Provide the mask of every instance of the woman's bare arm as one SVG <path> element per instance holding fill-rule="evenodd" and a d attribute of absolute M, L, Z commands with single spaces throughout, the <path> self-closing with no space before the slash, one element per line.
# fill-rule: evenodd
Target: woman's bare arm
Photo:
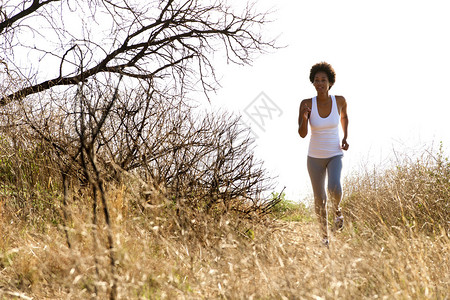
<path fill-rule="evenodd" d="M 310 105 L 308 105 L 309 99 L 306 99 L 302 101 L 300 105 L 299 111 L 298 126 L 299 124 L 298 131 L 299 135 L 303 138 L 308 134 L 308 120 L 311 110 Z"/>
<path fill-rule="evenodd" d="M 341 148 L 344 150 L 348 150 L 349 146 L 347 142 L 348 132 L 348 123 L 349 123 L 347 111 L 347 104 L 345 98 L 341 96 L 339 96 L 339 101 L 341 105 L 340 113 L 341 123 L 344 135 L 342 142 Z"/>

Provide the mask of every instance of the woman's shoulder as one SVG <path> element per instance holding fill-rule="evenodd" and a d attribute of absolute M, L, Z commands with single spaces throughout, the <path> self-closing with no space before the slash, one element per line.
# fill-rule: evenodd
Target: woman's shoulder
<path fill-rule="evenodd" d="M 336 101 L 338 105 L 344 105 L 346 104 L 346 100 L 344 96 L 341 96 L 335 95 Z"/>
<path fill-rule="evenodd" d="M 305 103 L 309 106 L 311 106 L 312 102 L 312 98 L 306 98 L 308 99 L 303 99 L 301 102 L 301 106 L 304 102 Z"/>

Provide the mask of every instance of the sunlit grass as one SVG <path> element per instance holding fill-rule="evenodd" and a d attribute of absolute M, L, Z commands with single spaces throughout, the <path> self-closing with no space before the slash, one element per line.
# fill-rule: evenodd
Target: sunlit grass
<path fill-rule="evenodd" d="M 138 183 L 130 179 L 119 186 L 111 185 L 108 190 L 108 200 L 110 204 L 117 262 L 118 299 L 372 299 L 447 299 L 450 288 L 449 189 L 450 166 L 445 155 L 428 153 L 419 158 L 406 158 L 382 172 L 357 174 L 346 179 L 345 189 L 346 195 L 343 201 L 346 226 L 341 233 L 333 233 L 329 249 L 321 246 L 314 215 L 307 206 L 284 199 L 265 217 L 249 216 L 218 209 L 209 215 L 181 205 L 175 205 L 161 194 L 153 193 L 148 206 L 139 208 Z M 100 300 L 107 297 L 111 276 L 105 239 L 107 238 L 104 222 L 100 220 L 96 241 L 93 237 L 91 202 L 80 193 L 69 205 L 71 221 L 65 224 L 72 247 L 68 247 L 63 228 L 62 218 L 27 216 L 17 212 L 17 206 L 10 205 L 8 194 L 1 197 L 0 282 L 0 298 L 15 297 L 19 299 L 85 299 L 95 296 Z M 45 216 L 46 205 L 41 211 L 37 208 L 28 211 Z M 52 194 L 42 192 L 40 197 L 50 201 Z M 59 204 L 52 207 L 58 210 Z"/>

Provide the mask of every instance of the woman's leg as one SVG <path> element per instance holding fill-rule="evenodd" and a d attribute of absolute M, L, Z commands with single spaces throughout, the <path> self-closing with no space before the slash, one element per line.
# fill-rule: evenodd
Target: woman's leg
<path fill-rule="evenodd" d="M 326 163 L 329 159 L 325 159 L 313 158 L 308 156 L 307 161 L 307 166 L 311 181 L 314 195 L 315 208 L 315 212 L 317 216 L 319 222 L 322 235 L 323 239 L 328 237 L 327 230 L 327 213 L 326 208 L 327 198 L 325 188 Z"/>
<path fill-rule="evenodd" d="M 342 198 L 341 176 L 342 168 L 342 156 L 340 155 L 331 158 L 327 166 L 328 184 L 328 191 L 330 195 L 333 207 L 334 212 L 336 217 L 341 217 L 341 213 L 340 202 Z"/>

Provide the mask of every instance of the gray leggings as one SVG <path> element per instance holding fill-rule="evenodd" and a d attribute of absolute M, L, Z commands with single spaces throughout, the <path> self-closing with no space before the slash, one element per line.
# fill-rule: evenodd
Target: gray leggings
<path fill-rule="evenodd" d="M 340 216 L 341 214 L 339 204 L 342 197 L 342 190 L 340 180 L 342 168 L 342 160 L 343 154 L 329 158 L 315 158 L 307 156 L 307 166 L 311 181 L 314 195 L 315 207 L 315 211 L 321 227 L 323 237 L 327 237 L 327 194 L 325 190 L 325 178 L 328 174 L 328 192 L 330 195 L 336 216 Z"/>

